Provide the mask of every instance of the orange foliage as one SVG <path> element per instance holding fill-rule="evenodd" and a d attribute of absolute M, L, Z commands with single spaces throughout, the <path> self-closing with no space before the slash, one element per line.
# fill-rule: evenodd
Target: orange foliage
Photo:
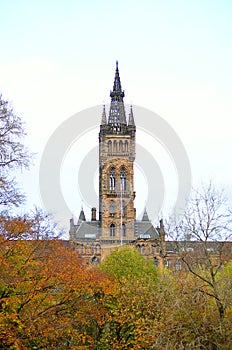
<path fill-rule="evenodd" d="M 72 348 L 93 344 L 93 338 L 105 322 L 106 314 L 104 304 L 106 300 L 115 290 L 115 284 L 111 279 L 101 272 L 91 267 L 83 266 L 76 253 L 72 251 L 61 241 L 55 239 L 47 240 L 32 240 L 12 239 L 21 236 L 25 232 L 30 232 L 30 222 L 23 220 L 7 222 L 8 232 L 12 232 L 10 239 L 0 236 L 1 243 L 0 256 L 0 274 L 1 278 L 0 285 L 0 347 L 4 349 L 40 349 L 45 348 L 54 349 Z"/>

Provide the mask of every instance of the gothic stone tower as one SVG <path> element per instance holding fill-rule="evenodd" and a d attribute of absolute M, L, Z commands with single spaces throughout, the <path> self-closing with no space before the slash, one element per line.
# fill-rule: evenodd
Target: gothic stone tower
<path fill-rule="evenodd" d="M 145 208 L 142 220 L 136 220 L 136 214 L 134 206 L 135 193 L 134 188 L 135 135 L 136 131 L 133 114 L 132 107 L 130 109 L 128 121 L 126 117 L 123 99 L 124 97 L 124 92 L 121 87 L 118 66 L 116 62 L 116 71 L 114 81 L 113 89 L 110 93 L 111 101 L 108 118 L 104 106 L 103 110 L 99 136 L 99 221 L 96 217 L 96 208 L 92 208 L 92 214 L 91 221 L 87 221 L 82 208 L 76 225 L 73 218 L 70 219 L 70 243 L 80 257 L 88 264 L 97 264 L 117 246 L 119 246 L 123 243 L 136 248 L 140 253 L 146 257 L 153 258 L 156 262 L 165 255 L 165 238 L 163 226 L 155 228 L 150 221 Z"/>
<path fill-rule="evenodd" d="M 102 119 L 100 127 L 99 140 L 99 218 L 101 229 L 101 241 L 106 244 L 124 242 L 128 242 L 134 239 L 134 228 L 136 215 L 134 205 L 135 194 L 134 189 L 134 171 L 135 149 L 135 136 L 136 130 L 132 108 L 130 110 L 128 123 L 127 123 L 123 99 L 124 97 L 124 91 L 122 91 L 117 61 L 113 89 L 110 93 L 111 101 L 108 119 L 106 115 L 105 107 L 103 108 Z"/>

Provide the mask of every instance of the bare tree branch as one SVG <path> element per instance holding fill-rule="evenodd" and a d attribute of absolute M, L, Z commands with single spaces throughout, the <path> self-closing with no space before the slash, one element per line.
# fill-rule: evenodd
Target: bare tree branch
<path fill-rule="evenodd" d="M 26 134 L 25 132 L 23 123 L 19 117 L 14 113 L 13 109 L 8 102 L 3 99 L 1 94 L 0 97 L 0 211 L 7 207 L 9 211 L 11 206 L 17 206 L 21 204 L 25 197 L 18 189 L 15 180 L 10 177 L 9 172 L 17 169 L 28 168 L 31 156 L 22 141 Z"/>

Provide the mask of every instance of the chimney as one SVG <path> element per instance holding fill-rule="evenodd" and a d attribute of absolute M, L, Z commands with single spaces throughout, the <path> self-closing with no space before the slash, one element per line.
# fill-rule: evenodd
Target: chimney
<path fill-rule="evenodd" d="M 91 211 L 91 221 L 96 221 L 96 208 L 92 208 Z"/>

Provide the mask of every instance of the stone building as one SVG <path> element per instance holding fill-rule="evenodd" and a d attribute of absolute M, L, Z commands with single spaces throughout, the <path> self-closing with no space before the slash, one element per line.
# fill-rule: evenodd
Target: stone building
<path fill-rule="evenodd" d="M 85 259 L 87 263 L 92 264 L 97 263 L 115 247 L 127 244 L 131 246 L 135 245 L 141 254 L 154 258 L 156 262 L 161 259 L 165 249 L 165 242 L 163 225 L 161 221 L 160 227 L 155 228 L 149 219 L 146 209 L 141 220 L 136 220 L 136 210 L 134 206 L 135 195 L 134 186 L 134 165 L 136 150 L 136 128 L 132 105 L 127 119 L 124 104 L 124 91 L 122 90 L 117 61 L 113 87 L 113 89 L 110 93 L 111 101 L 108 117 L 106 114 L 105 106 L 103 106 L 99 136 L 99 218 L 97 221 L 96 208 L 92 208 L 91 221 L 86 220 L 84 212 L 82 207 L 77 224 L 75 224 L 73 219 L 70 220 L 70 241 L 77 253 Z"/>
<path fill-rule="evenodd" d="M 117 61 L 113 89 L 110 93 L 111 101 L 108 117 L 104 105 L 102 113 L 99 136 L 99 218 L 97 219 L 97 209 L 92 207 L 91 221 L 87 221 L 82 207 L 77 223 L 70 219 L 70 243 L 80 257 L 84 259 L 87 264 L 98 264 L 111 250 L 126 244 L 137 249 L 140 254 L 147 258 L 153 259 L 154 264 L 177 270 L 184 268 L 183 263 L 187 257 L 200 264 L 204 263 L 205 259 L 209 257 L 216 261 L 227 261 L 232 259 L 232 242 L 202 241 L 166 241 L 163 221 L 160 220 L 159 226 L 155 228 L 150 221 L 145 207 L 142 220 L 136 220 L 136 210 L 134 206 L 135 195 L 134 186 L 134 164 L 136 152 L 136 125 L 132 105 L 127 119 L 124 106 L 124 91 L 122 90 Z"/>

